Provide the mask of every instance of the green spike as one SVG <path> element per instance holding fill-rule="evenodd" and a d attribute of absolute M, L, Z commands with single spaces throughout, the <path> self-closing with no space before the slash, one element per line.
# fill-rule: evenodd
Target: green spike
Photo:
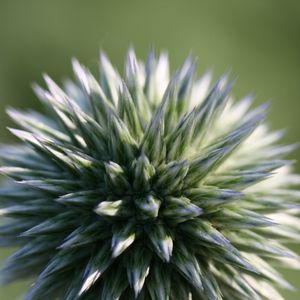
<path fill-rule="evenodd" d="M 162 225 L 158 225 L 146 228 L 152 246 L 153 246 L 154 250 L 159 257 L 164 261 L 169 262 L 172 255 L 173 247 L 173 241 L 171 236 L 167 233 Z"/>
<path fill-rule="evenodd" d="M 61 249 L 67 248 L 80 247 L 103 239 L 107 239 L 110 235 L 109 228 L 105 223 L 99 222 L 95 222 L 91 224 L 87 223 L 88 222 L 84 222 L 81 226 L 77 228 L 68 235 L 59 246 L 58 248 Z"/>
<path fill-rule="evenodd" d="M 183 197 L 177 198 L 169 196 L 165 198 L 165 200 L 164 207 L 163 207 L 161 215 L 167 220 L 171 222 L 178 223 L 185 222 L 185 221 L 193 219 L 203 214 L 203 212 L 201 208 L 196 205 L 192 203 L 191 203 L 189 199 Z"/>
<path fill-rule="evenodd" d="M 142 133 L 142 129 L 141 122 L 139 118 L 138 113 L 135 106 L 129 91 L 125 83 L 123 81 L 122 83 L 119 94 L 118 110 L 122 119 L 127 125 L 130 130 L 135 137 L 137 138 L 141 137 Z"/>
<path fill-rule="evenodd" d="M 126 275 L 125 270 L 123 270 L 123 267 L 119 265 L 115 267 L 115 269 L 110 271 L 105 278 L 102 289 L 100 291 L 101 295 L 101 299 L 119 299 L 122 294 L 129 284 Z"/>
<path fill-rule="evenodd" d="M 171 288 L 170 275 L 171 274 L 170 269 L 167 265 L 162 265 L 161 267 L 160 263 L 155 260 L 154 260 L 151 266 L 150 270 L 149 275 L 146 281 L 146 285 L 149 292 L 151 298 L 149 299 L 170 299 Z"/>
<path fill-rule="evenodd" d="M 150 191 L 151 185 L 151 180 L 153 176 L 154 176 L 156 171 L 154 167 L 150 164 L 149 160 L 145 155 L 141 155 L 138 159 L 134 160 L 132 164 L 132 171 L 134 179 L 133 180 L 133 187 L 134 191 L 138 192 L 141 191 Z"/>
<path fill-rule="evenodd" d="M 208 209 L 210 208 L 214 208 L 218 206 L 226 205 L 234 201 L 238 201 L 244 197 L 242 193 L 238 191 L 227 189 L 219 189 L 214 187 L 208 186 L 200 186 L 202 187 L 189 189 L 186 192 L 186 196 L 195 204 L 202 208 Z"/>
<path fill-rule="evenodd" d="M 126 208 L 126 202 L 123 200 L 118 200 L 114 201 L 104 201 L 99 204 L 94 210 L 98 215 L 105 217 L 128 217 L 129 213 L 127 209 Z"/>
<path fill-rule="evenodd" d="M 158 169 L 158 173 L 156 177 L 157 178 L 154 184 L 154 188 L 159 191 L 163 194 L 170 194 L 175 192 L 183 188 L 184 179 L 188 172 L 189 166 L 189 165 L 187 161 L 174 161 L 165 165 Z"/>
<path fill-rule="evenodd" d="M 190 163 L 189 171 L 187 176 L 187 180 L 188 184 L 192 185 L 198 182 L 206 176 L 214 169 L 219 166 L 221 162 L 225 160 L 236 148 L 238 146 L 254 131 L 265 116 L 265 111 L 264 106 L 254 118 L 249 120 L 229 134 L 215 142 L 212 146 L 208 147 L 205 152 L 197 157 L 193 158 Z"/>
<path fill-rule="evenodd" d="M 116 70 L 115 70 L 106 54 L 102 51 L 100 53 L 99 67 L 100 73 L 100 83 L 103 88 L 105 94 L 107 94 L 109 99 L 115 104 L 118 103 L 118 88 L 119 90 L 121 84 L 121 80 L 120 76 Z"/>
<path fill-rule="evenodd" d="M 116 192 L 116 193 L 130 190 L 130 185 L 126 177 L 126 175 L 123 168 L 119 165 L 118 164 L 111 161 L 109 163 L 105 163 L 106 177 L 105 177 L 108 188 Z"/>
<path fill-rule="evenodd" d="M 200 267 L 196 258 L 193 253 L 189 253 L 189 252 L 185 246 L 181 243 L 176 245 L 174 249 L 174 254 L 173 254 L 171 262 L 179 271 L 196 289 L 203 290 L 202 274 L 201 271 Z"/>
<path fill-rule="evenodd" d="M 120 226 L 113 228 L 113 233 L 111 245 L 112 249 L 112 257 L 116 257 L 118 256 L 124 251 L 134 242 L 136 237 L 135 228 L 133 224 L 129 223 L 130 224 L 120 227 Z"/>
<path fill-rule="evenodd" d="M 121 119 L 111 114 L 109 117 L 110 131 L 109 151 L 112 159 L 118 162 L 124 163 L 124 157 L 128 158 L 131 162 L 134 159 L 137 152 L 137 144 L 135 140 L 131 135 L 128 129 L 124 123 Z"/>
<path fill-rule="evenodd" d="M 180 158 L 188 148 L 191 142 L 193 133 L 195 129 L 195 117 L 196 111 L 194 108 L 190 113 L 183 116 L 178 123 L 172 132 L 167 138 L 167 156 L 168 160 L 172 160 Z"/>
<path fill-rule="evenodd" d="M 229 240 L 227 240 L 223 234 L 216 229 L 208 222 L 204 220 L 198 219 L 194 219 L 196 220 L 191 220 L 190 222 L 184 223 L 180 225 L 180 230 L 183 230 L 184 234 L 193 238 L 196 242 L 200 243 L 204 243 L 206 245 L 210 245 L 216 247 L 221 247 L 228 248 L 230 251 L 231 246 Z"/>
<path fill-rule="evenodd" d="M 133 289 L 134 290 L 135 298 L 137 298 L 143 288 L 145 281 L 145 280 L 149 273 L 151 260 L 151 254 L 146 248 L 140 247 L 135 247 L 131 252 L 129 257 L 125 261 L 126 268 L 127 270 L 127 274 L 129 283 Z"/>
<path fill-rule="evenodd" d="M 150 122 L 147 128 L 141 143 L 141 151 L 154 163 L 152 164 L 158 165 L 165 157 L 165 151 L 166 151 L 164 139 L 164 109 L 163 105 L 158 108 L 156 113 Z"/>
<path fill-rule="evenodd" d="M 44 221 L 22 233 L 21 236 L 26 237 L 40 235 L 42 235 L 59 232 L 64 232 L 68 231 L 76 226 L 76 222 L 73 217 L 69 212 L 64 212 L 66 213 L 61 213 L 57 215 L 53 216 L 47 220 Z"/>
<path fill-rule="evenodd" d="M 83 278 L 81 287 L 78 296 L 80 296 L 88 291 L 95 283 L 105 271 L 112 263 L 113 262 L 111 257 L 110 248 L 109 244 L 108 243 L 104 245 L 97 251 L 97 252 L 90 260 L 86 267 Z"/>
<path fill-rule="evenodd" d="M 232 84 L 227 85 L 227 75 L 223 75 L 217 82 L 213 87 L 202 103 L 202 104 L 195 108 L 195 117 L 193 134 L 193 138 L 199 143 L 201 143 L 216 117 L 218 116 L 226 104 L 227 100 L 228 100 L 228 96 L 232 88 Z"/>
<path fill-rule="evenodd" d="M 145 219 L 154 218 L 158 217 L 159 210 L 161 205 L 161 201 L 158 199 L 157 199 L 151 195 L 147 195 L 147 196 L 140 198 L 135 199 L 135 204 L 137 209 L 137 213 L 141 219 Z"/>

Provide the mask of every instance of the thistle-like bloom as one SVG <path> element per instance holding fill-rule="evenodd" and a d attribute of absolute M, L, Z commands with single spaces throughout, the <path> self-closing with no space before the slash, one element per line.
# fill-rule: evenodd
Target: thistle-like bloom
<path fill-rule="evenodd" d="M 46 75 L 47 90 L 36 86 L 34 90 L 46 108 L 47 113 L 8 111 L 13 120 L 23 128 L 9 130 L 23 141 L 21 145 L 5 146 L 1 147 L 2 172 L 12 179 L 0 190 L 1 202 L 1 213 L 8 221 L 0 227 L 0 245 L 21 247 L 6 262 L 1 271 L 1 284 L 28 277 L 35 280 L 25 300 L 57 299 L 72 300 L 78 299 L 211 300 L 237 300 L 282 299 L 275 287 L 292 288 L 274 268 L 278 265 L 299 268 L 298 257 L 282 244 L 300 240 L 297 202 L 300 192 L 295 189 L 300 180 L 300 176 L 292 173 L 290 161 L 285 158 L 296 146 L 278 144 L 283 132 L 270 132 L 264 122 L 267 104 L 251 110 L 251 96 L 234 103 L 230 96 L 232 84 L 225 75 L 211 85 L 211 74 L 207 73 L 199 79 L 195 75 L 195 63 L 190 57 L 170 79 L 167 54 L 163 53 L 158 58 L 151 52 L 145 64 L 137 60 L 133 50 L 129 50 L 125 65 L 124 77 L 120 76 L 103 53 L 100 58 L 100 80 L 95 79 L 89 71 L 75 60 L 73 64 L 76 81 L 67 81 L 63 91 Z"/>

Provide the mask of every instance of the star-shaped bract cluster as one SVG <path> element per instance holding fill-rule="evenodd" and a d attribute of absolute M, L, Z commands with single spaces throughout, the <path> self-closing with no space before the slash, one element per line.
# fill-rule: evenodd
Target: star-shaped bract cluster
<path fill-rule="evenodd" d="M 151 51 L 145 64 L 137 60 L 134 52 L 131 48 L 126 59 L 124 77 L 120 76 L 103 53 L 100 57 L 100 80 L 96 78 L 75 59 L 73 65 L 76 81 L 66 81 L 64 91 L 45 75 L 47 90 L 35 85 L 35 91 L 47 110 L 45 114 L 8 110 L 9 114 L 23 129 L 9 129 L 22 141 L 22 145 L 2 146 L 0 155 L 3 162 L 2 172 L 12 178 L 0 192 L 2 208 L 0 212 L 8 219 L 0 229 L 0 245 L 21 247 L 7 261 L 2 270 L 2 283 L 33 276 L 35 282 L 26 296 L 25 300 L 42 299 L 153 299 L 237 300 L 282 299 L 274 287 L 291 288 L 273 266 L 280 264 L 298 267 L 297 256 L 280 243 L 300 240 L 297 204 L 300 192 L 291 187 L 300 183 L 299 176 L 291 172 L 290 162 L 284 157 L 296 147 L 277 144 L 283 132 L 269 132 L 264 122 L 268 104 L 250 110 L 251 96 L 234 103 L 230 95 L 232 84 L 225 74 L 212 86 L 210 71 L 199 78 L 195 74 L 195 62 L 190 56 L 170 79 L 167 54 L 163 53 L 157 58 Z"/>

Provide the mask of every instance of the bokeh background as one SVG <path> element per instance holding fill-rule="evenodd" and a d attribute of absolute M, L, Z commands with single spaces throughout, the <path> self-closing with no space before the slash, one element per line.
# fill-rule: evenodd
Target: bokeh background
<path fill-rule="evenodd" d="M 58 81 L 71 75 L 70 58 L 76 57 L 96 72 L 99 48 L 104 49 L 121 71 L 127 47 L 132 43 L 140 57 L 145 58 L 149 47 L 168 50 L 173 68 L 177 68 L 190 51 L 198 58 L 199 71 L 212 67 L 216 76 L 227 70 L 231 70 L 232 77 L 236 77 L 235 95 L 239 97 L 249 92 L 255 92 L 257 96 L 257 103 L 272 99 L 273 105 L 269 121 L 272 128 L 288 128 L 286 142 L 300 141 L 300 0 L 293 0 L 152 0 L 128 0 L 124 1 L 108 0 L 50 0 L 33 1 L 0 0 L 0 143 L 13 140 L 6 129 L 11 123 L 5 114 L 5 108 L 9 106 L 38 108 L 38 103 L 30 88 L 31 83 L 36 81 L 41 83 L 41 73 L 46 72 Z M 0 300 L 12 300 L 19 299 L 28 283 L 19 283 L 0 289 Z M 296 287 L 300 288 L 300 275 L 295 272 L 285 272 L 287 277 Z M 286 299 L 300 299 L 300 292 L 291 293 L 282 292 Z M 0 250 L 1 260 L 10 253 L 12 249 Z M 295 155 L 300 161 L 299 150 Z M 293 247 L 300 254 L 300 248 Z M 295 167 L 300 170 L 299 162 Z"/>

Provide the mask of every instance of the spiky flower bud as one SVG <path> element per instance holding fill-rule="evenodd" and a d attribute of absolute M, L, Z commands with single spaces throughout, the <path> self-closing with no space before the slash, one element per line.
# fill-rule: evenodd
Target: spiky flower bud
<path fill-rule="evenodd" d="M 19 250 L 9 257 L 1 272 L 1 284 L 28 277 L 35 278 L 25 300 L 58 299 L 73 300 L 77 299 L 204 300 L 237 300 L 282 299 L 275 288 L 292 288 L 274 268 L 278 265 L 300 267 L 296 255 L 282 245 L 300 240 L 297 201 L 300 194 L 294 187 L 300 183 L 300 176 L 292 173 L 291 164 L 285 157 L 295 147 L 278 144 L 283 132 L 270 132 L 264 122 L 268 104 L 250 110 L 251 96 L 234 103 L 230 96 L 232 84 L 225 74 L 212 86 L 210 73 L 196 79 L 194 60 L 189 57 L 174 75 L 169 79 L 168 57 L 164 53 L 157 57 L 151 52 L 145 64 L 137 60 L 134 52 L 131 48 L 126 59 L 124 77 L 120 76 L 102 52 L 100 59 L 100 80 L 95 79 L 89 71 L 74 59 L 73 64 L 76 80 L 67 82 L 63 91 L 46 75 L 47 90 L 36 86 L 35 91 L 47 110 L 47 114 L 9 109 L 8 113 L 23 129 L 10 129 L 22 141 L 22 145 L 2 146 L 0 154 L 2 161 L 1 171 L 13 179 L 0 190 L 1 204 L 1 215 L 7 217 L 7 222 L 0 227 L 0 246 L 20 246 Z"/>

